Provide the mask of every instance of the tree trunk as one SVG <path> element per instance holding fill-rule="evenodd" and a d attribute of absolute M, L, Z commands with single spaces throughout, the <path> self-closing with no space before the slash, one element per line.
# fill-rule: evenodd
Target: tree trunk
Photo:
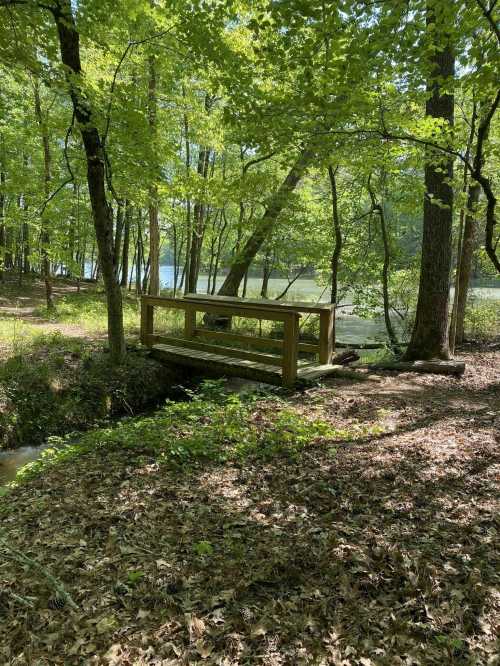
<path fill-rule="evenodd" d="M 449 359 L 448 325 L 449 287 L 452 253 L 453 191 L 452 187 L 453 161 L 449 156 L 439 158 L 435 155 L 428 155 L 425 170 L 425 186 L 421 272 L 415 324 L 409 345 L 405 355 L 405 360 Z M 454 119 L 454 96 L 442 90 L 442 80 L 448 83 L 454 76 L 454 54 L 445 26 L 434 12 L 432 3 L 428 0 L 427 11 L 428 34 L 432 42 L 431 69 L 431 79 L 428 85 L 430 96 L 426 104 L 426 117 L 440 119 L 452 127 Z"/>
<path fill-rule="evenodd" d="M 265 254 L 263 265 L 263 272 L 261 290 L 260 294 L 262 299 L 267 299 L 269 294 L 269 280 L 273 271 L 273 267 L 271 261 L 270 253 L 269 248 Z"/>
<path fill-rule="evenodd" d="M 474 183 L 469 185 L 464 222 L 463 236 L 461 247 L 461 256 L 458 279 L 458 288 L 456 312 L 456 322 L 455 343 L 460 345 L 463 341 L 464 333 L 464 324 L 465 312 L 472 269 L 472 261 L 477 232 L 477 206 L 479 201 L 480 187 L 478 183 Z"/>
<path fill-rule="evenodd" d="M 117 204 L 116 221 L 116 225 L 114 243 L 114 255 L 113 259 L 116 273 L 116 279 L 119 280 L 119 270 L 121 258 L 122 246 L 122 238 L 124 226 L 124 205 L 122 201 L 118 201 Z"/>
<path fill-rule="evenodd" d="M 143 262 L 143 246 L 141 225 L 142 215 L 143 214 L 139 213 L 137 224 L 137 240 L 136 263 L 136 277 L 135 281 L 136 295 L 138 296 L 142 294 L 142 279 L 141 274 Z"/>
<path fill-rule="evenodd" d="M 103 276 L 107 300 L 108 320 L 108 336 L 111 358 L 114 363 L 120 363 L 125 356 L 126 351 L 123 324 L 122 294 L 116 276 L 114 261 L 113 221 L 110 207 L 107 200 L 105 190 L 105 155 L 100 135 L 94 120 L 92 108 L 85 94 L 82 82 L 79 37 L 72 10 L 71 0 L 54 0 L 50 7 L 57 27 L 62 62 L 65 68 L 67 82 L 74 112 L 80 131 L 85 151 L 87 164 L 87 178 L 99 256 L 99 261 Z"/>
<path fill-rule="evenodd" d="M 149 203 L 148 207 L 149 227 L 149 264 L 150 268 L 149 285 L 149 294 L 157 296 L 160 292 L 159 265 L 160 245 L 159 222 L 158 189 L 156 181 L 157 175 L 157 166 L 155 158 L 154 171 L 154 180 L 149 189 Z M 157 78 L 155 61 L 154 56 L 149 56 L 149 63 L 148 106 L 148 118 L 152 145 L 154 146 L 152 152 L 156 154 L 157 101 Z"/>
<path fill-rule="evenodd" d="M 241 282 L 258 252 L 276 224 L 279 215 L 285 206 L 291 194 L 314 159 L 316 153 L 312 148 L 308 147 L 303 149 L 295 163 L 279 188 L 270 199 L 263 216 L 242 249 L 238 252 L 218 294 L 228 296 L 236 296 Z"/>
<path fill-rule="evenodd" d="M 122 257 L 120 286 L 125 289 L 127 286 L 129 262 L 130 239 L 132 208 L 129 201 L 126 199 L 125 204 L 124 229 Z"/>
<path fill-rule="evenodd" d="M 491 122 L 500 104 L 500 87 L 489 109 L 482 116 L 478 129 L 472 176 L 480 185 L 486 198 L 487 205 L 486 210 L 485 241 L 485 249 L 496 270 L 500 273 L 500 261 L 496 254 L 496 249 L 499 242 L 494 240 L 494 233 L 497 222 L 496 219 L 496 205 L 497 201 L 492 188 L 490 179 L 483 174 L 483 169 L 485 160 L 484 153 L 485 144 L 488 138 Z"/>
<path fill-rule="evenodd" d="M 382 290 L 383 292 L 383 304 L 384 320 L 387 332 L 391 345 L 394 350 L 398 350 L 398 341 L 392 323 L 390 316 L 390 305 L 388 281 L 389 281 L 390 259 L 390 246 L 383 203 L 382 204 L 377 201 L 376 197 L 371 185 L 370 176 L 368 182 L 368 189 L 372 204 L 372 210 L 378 214 L 380 222 L 382 240 L 383 244 Z"/>
<path fill-rule="evenodd" d="M 191 238 L 191 245 L 189 253 L 189 264 L 187 286 L 188 293 L 196 293 L 200 265 L 201 261 L 202 241 L 204 233 L 205 215 L 205 206 L 199 199 L 195 204 L 193 214 L 193 224 Z M 207 177 L 210 158 L 210 150 L 204 147 L 200 147 L 199 152 L 197 170 L 198 175 L 205 181 Z"/>
<path fill-rule="evenodd" d="M 331 297 L 330 302 L 334 304 L 337 303 L 338 293 L 338 274 L 343 242 L 338 206 L 338 196 L 336 182 L 336 174 L 339 167 L 333 168 L 330 164 L 328 170 L 331 187 L 332 203 L 332 213 L 333 227 L 335 242 L 331 260 Z"/>
<path fill-rule="evenodd" d="M 4 192 L 5 182 L 5 172 L 0 168 L 0 281 L 4 281 L 4 260 L 6 245 L 6 232 L 4 220 L 5 196 Z"/>

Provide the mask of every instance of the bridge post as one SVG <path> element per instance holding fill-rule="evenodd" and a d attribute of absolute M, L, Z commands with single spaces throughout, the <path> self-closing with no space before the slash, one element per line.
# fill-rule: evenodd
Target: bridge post
<path fill-rule="evenodd" d="M 150 342 L 150 337 L 153 333 L 154 329 L 154 307 L 148 303 L 148 297 L 144 295 L 141 299 L 141 321 L 140 340 L 143 345 L 149 346 Z"/>
<path fill-rule="evenodd" d="M 299 323 L 300 315 L 295 312 L 289 312 L 284 319 L 283 357 L 282 376 L 284 386 L 293 386 L 297 378 L 298 345 L 299 331 Z"/>
<path fill-rule="evenodd" d="M 194 337 L 194 333 L 196 326 L 196 308 L 189 304 L 186 304 L 185 315 L 185 323 L 184 334 L 186 339 L 190 339 Z"/>
<path fill-rule="evenodd" d="M 319 315 L 320 319 L 319 350 L 319 363 L 322 365 L 330 364 L 334 350 L 335 340 L 334 332 L 335 328 L 334 319 L 335 321 L 335 306 L 330 307 L 332 308 L 322 310 Z"/>

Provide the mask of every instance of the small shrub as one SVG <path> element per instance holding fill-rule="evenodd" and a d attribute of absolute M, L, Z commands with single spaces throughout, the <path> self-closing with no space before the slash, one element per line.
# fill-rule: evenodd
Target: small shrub
<path fill-rule="evenodd" d="M 478 340 L 485 340 L 500 335 L 500 300 L 474 300 L 467 304 L 465 315 L 464 328 L 466 338 Z"/>

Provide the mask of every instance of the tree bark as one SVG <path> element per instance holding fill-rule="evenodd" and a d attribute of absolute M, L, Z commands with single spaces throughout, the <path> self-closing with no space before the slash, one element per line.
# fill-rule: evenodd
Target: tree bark
<path fill-rule="evenodd" d="M 113 223 L 111 209 L 106 197 L 105 186 L 105 156 L 100 134 L 95 123 L 92 108 L 84 92 L 81 81 L 82 77 L 79 37 L 72 10 L 71 0 L 55 0 L 50 9 L 56 24 L 62 62 L 65 68 L 66 78 L 74 112 L 80 131 L 85 151 L 87 164 L 87 179 L 99 256 L 99 262 L 102 272 L 106 292 L 108 316 L 108 336 L 111 360 L 115 363 L 119 363 L 124 359 L 126 351 L 123 324 L 122 294 L 115 274 L 114 255 Z"/>
<path fill-rule="evenodd" d="M 157 176 L 157 166 L 155 158 L 154 171 L 154 176 L 155 180 L 151 185 L 149 189 L 149 203 L 148 207 L 149 227 L 149 260 L 150 264 L 149 283 L 148 294 L 157 296 L 160 292 L 159 265 L 160 245 L 159 222 L 158 189 L 156 180 Z M 148 118 L 153 148 L 152 153 L 156 154 L 157 102 L 157 79 L 156 66 L 154 56 L 149 56 L 148 108 Z"/>
<path fill-rule="evenodd" d="M 313 161 L 316 153 L 311 147 L 306 147 L 302 151 L 279 188 L 269 200 L 263 216 L 242 249 L 238 252 L 218 294 L 226 296 L 237 296 L 240 284 L 255 257 L 274 227 L 281 212 L 285 206 L 291 194 Z"/>
<path fill-rule="evenodd" d="M 124 227 L 124 204 L 121 200 L 117 202 L 115 238 L 114 239 L 114 258 L 113 258 L 116 274 L 116 279 L 119 280 L 119 270 L 121 258 L 122 246 L 122 239 Z"/>
<path fill-rule="evenodd" d="M 405 355 L 405 360 L 449 359 L 448 324 L 449 295 L 452 247 L 453 191 L 452 187 L 453 161 L 449 156 L 428 155 L 425 170 L 425 185 L 421 271 L 415 323 L 410 342 Z M 434 4 L 428 0 L 427 9 L 427 26 L 432 48 L 430 59 L 431 72 L 428 87 L 430 95 L 426 104 L 426 116 L 445 121 L 451 128 L 454 120 L 454 95 L 442 89 L 442 81 L 449 83 L 454 76 L 454 52 L 445 25 L 438 21 L 433 9 Z"/>
<path fill-rule="evenodd" d="M 4 281 L 4 265 L 6 245 L 6 232 L 4 220 L 5 200 L 4 188 L 6 179 L 2 163 L 0 170 L 0 281 Z"/>
<path fill-rule="evenodd" d="M 193 212 L 193 222 L 191 238 L 191 244 L 189 252 L 189 264 L 187 286 L 188 293 L 196 293 L 201 254 L 202 246 L 202 240 L 204 233 L 205 211 L 205 206 L 199 199 L 195 204 Z M 206 180 L 208 173 L 208 168 L 210 157 L 210 150 L 204 147 L 200 147 L 199 152 L 197 170 L 198 175 L 201 179 Z"/>
<path fill-rule="evenodd" d="M 130 239 L 132 208 L 129 201 L 127 199 L 125 203 L 124 228 L 123 243 L 120 286 L 123 288 L 127 288 L 129 261 Z"/>
<path fill-rule="evenodd" d="M 383 295 L 383 304 L 384 320 L 387 332 L 391 345 L 394 350 L 398 349 L 398 340 L 394 330 L 390 316 L 390 307 L 389 288 L 388 284 L 389 280 L 390 261 L 391 257 L 390 252 L 390 246 L 384 208 L 382 204 L 378 202 L 369 177 L 368 182 L 368 189 L 372 204 L 372 210 L 377 213 L 379 217 L 383 247 L 382 287 Z"/>
<path fill-rule="evenodd" d="M 464 326 L 465 312 L 472 269 L 472 260 L 475 244 L 477 232 L 477 206 L 479 201 L 480 187 L 478 183 L 469 184 L 465 214 L 463 234 L 461 250 L 461 258 L 459 267 L 457 303 L 456 308 L 456 321 L 455 344 L 462 344 L 464 336 Z"/>
<path fill-rule="evenodd" d="M 338 293 L 338 276 L 340 260 L 343 243 L 343 239 L 338 208 L 338 197 L 336 181 L 336 174 L 339 167 L 334 168 L 329 164 L 328 171 L 331 186 L 332 204 L 332 212 L 333 228 L 335 240 L 331 261 L 331 295 L 330 302 L 333 304 L 337 303 Z"/>
<path fill-rule="evenodd" d="M 483 174 L 483 169 L 485 161 L 484 151 L 486 142 L 488 138 L 491 122 L 494 115 L 500 104 L 500 89 L 498 89 L 495 97 L 489 109 L 483 115 L 479 124 L 476 145 L 476 149 L 474 157 L 473 170 L 471 175 L 480 185 L 486 198 L 487 205 L 486 210 L 485 239 L 485 246 L 486 252 L 498 273 L 500 273 L 500 261 L 496 254 L 496 249 L 499 242 L 494 240 L 494 233 L 497 222 L 496 219 L 496 205 L 497 201 L 493 191 L 490 179 Z"/>

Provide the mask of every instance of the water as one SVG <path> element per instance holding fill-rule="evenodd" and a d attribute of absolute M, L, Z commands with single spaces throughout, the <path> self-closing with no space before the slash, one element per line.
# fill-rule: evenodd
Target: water
<path fill-rule="evenodd" d="M 14 479 L 19 468 L 39 458 L 43 450 L 47 446 L 40 446 L 38 447 L 21 447 L 17 449 L 4 451 L 0 451 L 0 489 Z"/>

